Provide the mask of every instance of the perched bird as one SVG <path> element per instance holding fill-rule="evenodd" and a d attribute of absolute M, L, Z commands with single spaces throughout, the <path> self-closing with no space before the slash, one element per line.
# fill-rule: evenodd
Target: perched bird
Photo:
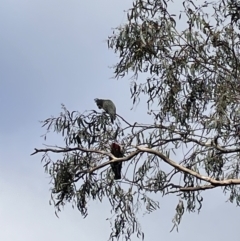
<path fill-rule="evenodd" d="M 114 180 L 118 180 L 121 179 L 121 172 L 122 166 L 122 162 L 113 162 L 115 163 L 111 163 L 111 167 L 114 174 Z M 111 146 L 111 155 L 112 153 L 115 157 L 119 158 L 123 157 L 123 153 L 120 146 L 116 143 L 112 143 Z M 111 160 L 110 156 L 109 159 Z"/>
<path fill-rule="evenodd" d="M 99 99 L 95 98 L 97 99 L 94 99 L 99 109 L 102 109 L 105 110 L 110 116 L 112 124 L 116 118 L 116 107 L 112 101 L 111 100 Z"/>

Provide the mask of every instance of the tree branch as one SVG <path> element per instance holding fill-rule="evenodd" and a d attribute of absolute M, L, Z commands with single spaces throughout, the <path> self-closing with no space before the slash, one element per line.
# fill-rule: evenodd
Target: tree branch
<path fill-rule="evenodd" d="M 69 147 L 65 148 L 57 147 L 57 146 L 55 147 L 59 149 L 48 148 L 42 149 L 38 149 L 34 148 L 35 152 L 34 152 L 30 155 L 34 155 L 41 152 L 48 153 L 46 152 L 61 153 L 75 151 L 79 150 L 85 152 L 97 153 L 100 154 L 108 156 L 114 159 L 115 157 L 111 153 L 103 151 L 91 149 L 88 149 L 80 147 L 80 146 L 72 148 Z"/>
<path fill-rule="evenodd" d="M 189 174 L 203 181 L 205 181 L 211 183 L 211 185 L 216 186 L 224 186 L 232 184 L 235 185 L 240 184 L 240 179 L 227 179 L 220 181 L 200 174 L 175 162 L 160 152 L 156 150 L 140 146 L 136 146 L 137 150 L 132 152 L 127 156 L 122 158 L 118 158 L 114 157 L 111 153 L 103 151 L 83 148 L 79 146 L 80 147 L 70 148 L 65 148 L 55 147 L 60 149 L 47 148 L 45 149 L 36 149 L 35 147 L 35 152 L 34 152 L 30 155 L 33 155 L 40 152 L 44 152 L 44 153 L 48 152 L 61 153 L 80 150 L 80 151 L 87 152 L 97 153 L 100 154 L 105 155 L 111 158 L 111 160 L 103 163 L 95 167 L 90 170 L 83 171 L 84 173 L 88 173 L 90 174 L 97 170 L 114 162 L 122 162 L 127 161 L 131 159 L 135 156 L 142 152 L 150 153 L 160 157 L 160 158 L 171 166 L 178 170 Z M 208 187 L 204 189 L 210 189 L 210 186 L 208 186 Z M 185 191 L 183 187 L 182 191 Z M 190 191 L 191 190 L 186 190 L 186 191 Z"/>
<path fill-rule="evenodd" d="M 182 192 L 197 191 L 206 190 L 211 189 L 219 187 L 215 185 L 206 185 L 191 187 L 185 187 L 179 186 L 172 184 L 172 188 L 176 188 L 178 190 L 169 191 L 165 194 L 175 193 Z"/>
<path fill-rule="evenodd" d="M 224 186 L 232 184 L 235 185 L 240 184 L 240 179 L 227 179 L 220 181 L 217 180 L 200 174 L 181 165 L 175 162 L 169 158 L 164 155 L 160 152 L 156 150 L 147 148 L 145 147 L 137 146 L 137 149 L 143 152 L 145 152 L 153 154 L 159 156 L 160 158 L 171 166 L 178 170 L 189 174 L 197 178 L 198 179 L 211 183 L 214 186 Z"/>

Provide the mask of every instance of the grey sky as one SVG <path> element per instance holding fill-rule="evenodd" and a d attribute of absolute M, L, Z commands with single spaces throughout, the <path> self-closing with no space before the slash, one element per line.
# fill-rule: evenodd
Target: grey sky
<path fill-rule="evenodd" d="M 62 102 L 70 110 L 83 110 L 96 108 L 93 98 L 110 98 L 115 102 L 119 114 L 124 116 L 130 121 L 140 120 L 144 122 L 148 117 L 138 108 L 131 111 L 131 104 L 129 88 L 130 81 L 128 78 L 117 80 L 111 79 L 113 72 L 107 67 L 114 64 L 117 59 L 113 52 L 107 49 L 106 39 L 112 32 L 112 28 L 124 23 L 126 15 L 123 11 L 131 6 L 131 1 L 124 0 L 118 1 L 114 0 L 88 1 L 37 0 L 31 1 L 1 0 L 0 6 L 0 111 L 2 115 L 0 125 L 0 241 L 46 241 L 55 240 L 62 241 L 69 240 L 106 241 L 110 232 L 110 227 L 106 218 L 110 217 L 108 203 L 90 203 L 89 216 L 84 220 L 78 211 L 69 205 L 59 214 L 59 220 L 54 214 L 54 207 L 49 205 L 50 194 L 48 180 L 40 162 L 41 156 L 29 157 L 34 148 L 42 145 L 43 141 L 40 137 L 43 132 L 38 121 L 59 114 Z M 146 240 L 196 240 L 238 240 L 239 236 L 240 210 L 233 205 L 225 202 L 227 198 L 222 195 L 220 190 L 206 192 L 204 196 L 204 205 L 200 214 L 186 214 L 183 218 L 179 233 L 169 233 L 172 226 L 171 220 L 174 215 L 174 209 L 178 201 L 173 195 L 163 199 L 159 196 L 161 210 L 149 215 L 141 215 L 139 220 L 142 224 Z"/>

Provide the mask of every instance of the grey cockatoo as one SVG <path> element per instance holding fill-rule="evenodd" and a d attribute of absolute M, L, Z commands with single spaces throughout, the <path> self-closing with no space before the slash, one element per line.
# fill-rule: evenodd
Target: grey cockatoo
<path fill-rule="evenodd" d="M 114 103 L 110 100 L 106 99 L 96 99 L 98 98 L 94 99 L 99 109 L 102 109 L 105 110 L 110 116 L 112 124 L 116 118 L 116 107 Z"/>

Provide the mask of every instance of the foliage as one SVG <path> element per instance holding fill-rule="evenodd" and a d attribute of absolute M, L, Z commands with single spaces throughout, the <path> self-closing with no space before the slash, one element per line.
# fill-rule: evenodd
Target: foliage
<path fill-rule="evenodd" d="M 131 93 L 134 105 L 144 96 L 147 97 L 148 110 L 153 118 L 153 122 L 149 124 L 130 123 L 120 116 L 113 126 L 108 116 L 94 111 L 81 113 L 68 111 L 64 105 L 60 117 L 47 119 L 43 123 L 48 132 L 62 133 L 66 144 L 62 147 L 50 147 L 35 150 L 34 154 L 42 152 L 46 170 L 52 178 L 52 198 L 58 211 L 68 202 L 73 202 L 84 217 L 88 215 L 88 201 L 108 199 L 115 219 L 111 221 L 112 231 L 109 239 L 119 238 L 122 234 L 128 241 L 134 232 L 143 239 L 144 235 L 137 220 L 137 215 L 140 206 L 144 206 L 147 212 L 151 212 L 159 208 L 159 204 L 150 193 L 157 193 L 163 196 L 171 194 L 179 196 L 173 228 L 178 227 L 185 210 L 193 212 L 202 208 L 203 200 L 201 193 L 205 190 L 219 188 L 228 196 L 230 201 L 240 205 L 240 164 L 239 160 L 240 112 L 239 106 L 240 94 L 239 73 L 240 69 L 239 56 L 240 36 L 239 32 L 240 24 L 240 2 L 232 0 L 207 2 L 197 5 L 191 0 L 173 2 L 165 0 L 135 0 L 132 8 L 128 10 L 128 19 L 126 24 L 117 28 L 108 41 L 108 46 L 119 55 L 119 61 L 114 67 L 116 79 L 132 73 Z M 114 182 L 109 163 L 122 160 L 124 177 L 120 182 Z M 125 153 L 123 158 L 116 158 L 109 152 L 111 142 L 117 139 Z M 57 153 L 62 156 L 58 160 L 51 157 Z M 147 74 L 146 81 L 141 78 L 141 73 Z M 181 2 L 182 11 L 176 13 L 180 7 Z M 76 142 L 77 135 L 80 142 Z"/>

